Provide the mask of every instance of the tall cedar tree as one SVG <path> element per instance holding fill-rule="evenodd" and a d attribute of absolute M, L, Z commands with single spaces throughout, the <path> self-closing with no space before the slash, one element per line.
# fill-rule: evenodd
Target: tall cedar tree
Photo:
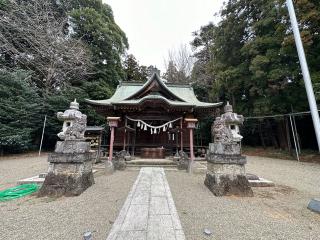
<path fill-rule="evenodd" d="M 237 110 L 248 116 L 253 115 L 284 113 L 290 112 L 293 105 L 295 111 L 306 110 L 308 105 L 299 64 L 287 10 L 284 0 L 229 0 L 224 6 L 221 12 L 222 21 L 216 26 L 210 24 L 201 28 L 196 34 L 192 44 L 195 49 L 197 60 L 193 74 L 194 78 L 200 77 L 204 82 L 207 78 L 212 80 L 212 90 L 211 95 L 214 100 L 230 100 Z M 305 47 L 310 69 L 314 84 L 318 87 L 320 70 L 317 64 L 319 60 L 319 53 L 320 41 L 319 37 L 320 17 L 319 12 L 320 2 L 311 0 L 297 0 L 296 5 L 298 17 L 300 22 L 301 34 Z"/>
<path fill-rule="evenodd" d="M 127 39 L 125 34 L 115 22 L 111 7 L 100 0 L 78 1 L 74 0 L 72 3 L 72 9 L 70 13 L 72 23 L 72 27 L 74 32 L 73 37 L 80 39 L 88 45 L 92 53 L 92 60 L 94 65 L 91 77 L 87 80 L 90 80 L 84 86 L 90 98 L 97 99 L 104 99 L 111 96 L 117 84 L 125 77 L 121 62 L 121 56 L 128 47 Z"/>
<path fill-rule="evenodd" d="M 130 54 L 128 55 L 127 55 L 123 63 L 123 65 L 125 73 L 125 80 L 128 81 L 136 81 L 145 82 L 148 78 L 147 67 L 142 65 L 140 66 L 134 55 Z"/>
<path fill-rule="evenodd" d="M 34 134 L 41 126 L 41 120 L 39 117 L 42 108 L 40 98 L 37 93 L 37 89 L 31 81 L 30 82 L 31 77 L 30 73 L 22 70 L 18 70 L 14 72 L 10 72 L 5 70 L 0 70 L 0 146 L 0 152 L 2 153 L 6 151 L 15 152 L 30 149 L 32 146 L 32 139 Z"/>

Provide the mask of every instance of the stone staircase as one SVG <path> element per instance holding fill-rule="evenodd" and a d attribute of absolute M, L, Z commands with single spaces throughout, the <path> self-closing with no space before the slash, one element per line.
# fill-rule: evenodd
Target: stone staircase
<path fill-rule="evenodd" d="M 125 162 L 127 163 L 127 169 L 130 170 L 138 170 L 143 167 L 161 167 L 166 169 L 167 170 L 177 170 L 177 165 L 173 160 L 167 159 L 139 159 L 141 158 Z"/>

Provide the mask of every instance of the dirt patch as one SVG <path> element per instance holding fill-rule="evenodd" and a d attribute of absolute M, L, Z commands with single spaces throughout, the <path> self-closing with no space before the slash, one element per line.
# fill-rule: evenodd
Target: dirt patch
<path fill-rule="evenodd" d="M 281 159 L 286 160 L 292 160 L 297 161 L 296 156 L 294 151 L 292 156 L 289 152 L 280 149 L 270 148 L 263 148 L 259 147 L 255 148 L 247 147 L 243 147 L 243 152 L 242 150 L 243 155 L 264 157 Z M 301 162 L 319 163 L 320 165 L 320 154 L 311 150 L 307 150 L 302 152 L 299 156 Z"/>
<path fill-rule="evenodd" d="M 254 196 L 259 198 L 268 199 L 275 199 L 281 197 L 290 195 L 295 193 L 299 191 L 298 190 L 288 186 L 282 185 L 277 185 L 274 187 L 263 187 L 265 188 L 255 187 L 253 188 L 254 192 Z"/>
<path fill-rule="evenodd" d="M 291 187 L 283 185 L 276 185 L 278 186 L 274 187 L 274 191 L 283 195 L 289 195 L 295 192 L 297 192 L 297 189 L 295 189 Z"/>

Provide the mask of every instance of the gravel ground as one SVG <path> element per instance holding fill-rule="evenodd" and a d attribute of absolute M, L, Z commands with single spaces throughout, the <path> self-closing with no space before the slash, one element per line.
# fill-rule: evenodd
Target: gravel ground
<path fill-rule="evenodd" d="M 47 158 L 47 154 L 42 154 L 40 158 L 37 154 L 25 154 L 21 155 L 18 155 L 10 157 L 0 157 L 0 191 L 6 188 L 15 186 L 18 180 L 34 176 L 40 173 L 47 172 L 48 166 Z"/>
<path fill-rule="evenodd" d="M 314 163 L 307 163 L 299 162 L 291 160 L 284 160 L 268 158 L 258 157 L 252 157 L 247 157 L 248 161 L 247 167 L 247 172 L 256 174 L 259 176 L 266 178 L 275 182 L 275 183 L 289 186 L 314 197 L 320 197 L 320 164 Z"/>
<path fill-rule="evenodd" d="M 62 198 L 57 199 L 49 198 L 38 198 L 34 196 L 30 196 L 15 200 L 0 203 L 0 239 L 3 240 L 45 240 L 67 239 L 69 240 L 83 239 L 83 233 L 88 230 L 92 231 L 95 239 L 106 239 L 107 234 L 110 230 L 119 212 L 138 173 L 137 171 L 118 171 L 112 175 L 106 176 L 98 172 L 95 176 L 95 184 L 78 197 Z M 21 159 L 0 160 L 0 182 L 1 186 L 8 185 L 14 185 L 16 181 L 22 177 L 29 177 L 37 174 L 47 169 L 46 157 L 38 158 L 31 158 Z"/>
<path fill-rule="evenodd" d="M 305 208 L 312 197 L 320 197 L 320 165 L 283 160 L 253 157 L 248 157 L 247 171 L 274 181 L 277 186 L 270 188 L 254 188 L 254 198 L 216 197 L 203 185 L 204 174 L 190 175 L 182 171 L 165 171 L 187 239 L 222 239 L 226 240 L 239 239 L 314 239 L 320 239 L 320 215 L 313 213 Z M 84 232 L 88 230 L 92 231 L 95 239 L 105 239 L 112 226 L 113 222 L 116 218 L 138 173 L 137 171 L 119 171 L 112 175 L 106 176 L 98 172 L 95 176 L 96 183 L 79 197 L 53 199 L 51 198 L 39 198 L 31 196 L 0 204 L 0 239 L 10 240 L 19 239 L 47 240 L 64 239 L 81 239 Z M 47 170 L 46 156 L 39 157 L 29 156 L 0 158 L 0 189 L 15 185 L 16 181 L 25 177 L 30 177 Z M 203 228 L 210 228 L 213 232 L 212 236 L 206 237 L 203 233 Z"/>
<path fill-rule="evenodd" d="M 224 197 L 215 197 L 203 184 L 205 176 L 201 174 L 191 176 L 184 172 L 177 172 L 166 171 L 166 175 L 171 189 L 184 231 L 188 240 L 211 239 L 222 239 L 226 240 L 241 239 L 258 239 L 269 240 L 282 239 L 298 240 L 305 239 L 320 240 L 320 215 L 309 211 L 306 207 L 311 198 L 316 196 L 320 197 L 319 184 L 320 186 L 320 165 L 275 159 L 262 158 L 256 157 L 248 157 L 247 172 L 258 174 L 260 176 L 274 181 L 277 186 L 270 188 L 254 188 L 254 198 Z M 206 228 L 211 229 L 213 233 L 211 236 L 205 236 L 202 231 Z"/>

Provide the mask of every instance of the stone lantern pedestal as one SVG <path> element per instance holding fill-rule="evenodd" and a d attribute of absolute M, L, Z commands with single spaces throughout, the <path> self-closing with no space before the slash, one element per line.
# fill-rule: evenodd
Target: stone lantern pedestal
<path fill-rule="evenodd" d="M 211 143 L 209 146 L 209 152 L 207 156 L 207 172 L 204 184 L 205 184 L 214 195 L 219 196 L 231 195 L 246 196 L 253 196 L 253 193 L 249 185 L 246 175 L 245 171 L 246 157 L 240 155 L 240 146 L 237 144 L 232 144 Z"/>
<path fill-rule="evenodd" d="M 86 126 L 86 115 L 85 115 L 78 111 L 78 105 L 76 102 L 72 102 L 69 110 L 68 110 L 63 113 L 58 113 L 58 118 L 64 121 L 64 127 L 62 132 L 57 135 L 64 141 L 58 141 L 56 145 L 54 153 L 50 154 L 48 158 L 49 166 L 48 173 L 42 186 L 38 194 L 40 196 L 51 196 L 55 197 L 66 196 L 75 196 L 79 195 L 94 183 L 94 179 L 92 171 L 92 159 L 94 159 L 94 152 L 90 151 L 90 143 L 85 141 L 83 136 Z"/>

